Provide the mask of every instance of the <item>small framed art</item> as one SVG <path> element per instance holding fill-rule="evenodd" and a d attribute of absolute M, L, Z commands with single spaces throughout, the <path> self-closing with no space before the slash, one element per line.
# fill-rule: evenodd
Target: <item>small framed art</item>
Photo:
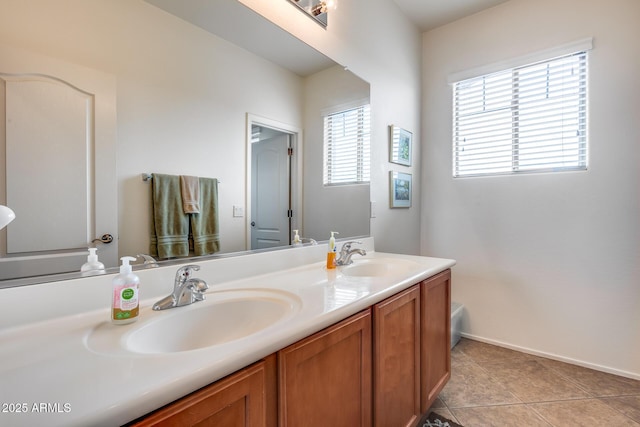
<path fill-rule="evenodd" d="M 407 208 L 411 207 L 412 193 L 412 175 L 410 174 L 400 172 L 390 171 L 390 208 Z"/>
<path fill-rule="evenodd" d="M 395 125 L 390 125 L 390 156 L 389 160 L 390 162 L 408 166 L 411 166 L 412 160 L 412 133 Z"/>

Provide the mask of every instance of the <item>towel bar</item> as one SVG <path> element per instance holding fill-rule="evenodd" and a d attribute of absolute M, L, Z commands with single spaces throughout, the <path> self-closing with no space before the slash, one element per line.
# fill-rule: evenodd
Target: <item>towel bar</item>
<path fill-rule="evenodd" d="M 154 176 L 150 173 L 141 173 L 142 181 L 146 182 L 152 179 L 153 177 Z M 218 179 L 217 181 L 219 185 L 221 182 L 222 181 Z"/>

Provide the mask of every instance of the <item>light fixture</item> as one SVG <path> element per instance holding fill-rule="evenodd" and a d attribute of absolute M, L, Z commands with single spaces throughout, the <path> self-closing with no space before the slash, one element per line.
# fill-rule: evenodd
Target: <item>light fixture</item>
<path fill-rule="evenodd" d="M 291 2 L 322 26 L 326 28 L 327 26 L 327 17 L 329 10 L 335 10 L 337 6 L 337 0 L 288 0 Z"/>
<path fill-rule="evenodd" d="M 0 229 L 2 229 L 15 219 L 16 216 L 12 209 L 8 208 L 7 206 L 1 205 L 0 206 Z"/>

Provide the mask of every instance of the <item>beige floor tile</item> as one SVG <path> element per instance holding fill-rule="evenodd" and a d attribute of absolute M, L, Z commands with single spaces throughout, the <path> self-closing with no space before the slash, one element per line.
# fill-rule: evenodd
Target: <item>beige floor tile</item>
<path fill-rule="evenodd" d="M 564 426 L 579 427 L 608 426 L 625 427 L 636 427 L 640 426 L 639 424 L 597 399 L 585 399 L 583 400 L 578 400 L 543 403 L 539 403 L 528 405 L 533 409 L 552 425 L 558 427 L 566 427 Z"/>
<path fill-rule="evenodd" d="M 437 398 L 436 398 L 432 405 L 431 404 L 430 410 L 434 410 L 439 408 L 443 408 L 447 407 L 445 405 L 439 397 Z"/>
<path fill-rule="evenodd" d="M 528 354 L 480 342 L 467 339 L 462 339 L 456 347 L 460 351 L 477 363 L 481 364 L 484 362 L 494 362 L 506 360 L 529 360 L 537 357 Z"/>
<path fill-rule="evenodd" d="M 551 425 L 544 420 L 534 411 L 529 408 L 525 405 L 507 405 L 505 406 L 493 406 L 470 408 L 453 409 L 452 411 L 463 427 L 504 427 L 508 426 L 545 427 L 551 427 Z"/>
<path fill-rule="evenodd" d="M 574 382 L 590 394 L 595 397 L 634 395 L 640 395 L 640 381 L 630 379 L 574 365 L 548 359 L 542 359 L 541 363 L 550 368 Z"/>
<path fill-rule="evenodd" d="M 451 358 L 452 364 L 459 363 L 469 363 L 469 362 L 473 363 L 473 360 L 462 351 L 459 345 L 458 345 L 451 350 Z"/>
<path fill-rule="evenodd" d="M 636 396 L 630 396 L 620 397 L 606 398 L 600 399 L 608 405 L 621 412 L 630 418 L 640 423 L 640 395 Z"/>
<path fill-rule="evenodd" d="M 452 351 L 452 377 L 440 395 L 440 399 L 434 403 L 433 410 L 443 416 L 457 422 L 466 427 L 516 426 L 521 427 L 537 426 L 572 427 L 603 425 L 621 427 L 629 426 L 640 427 L 640 381 L 633 380 L 569 364 L 535 356 L 463 338 Z"/>
<path fill-rule="evenodd" d="M 506 388 L 523 402 L 542 402 L 590 397 L 587 393 L 561 375 L 543 365 L 536 360 L 509 360 L 506 361 L 483 365 L 482 367 L 487 370 L 492 379 L 496 380 L 503 384 Z"/>
<path fill-rule="evenodd" d="M 504 385 L 493 379 L 484 369 L 473 363 L 463 363 L 452 366 L 452 374 L 450 380 L 439 396 L 448 408 L 469 407 L 473 406 L 492 405 L 516 403 L 522 402 L 506 389 Z"/>

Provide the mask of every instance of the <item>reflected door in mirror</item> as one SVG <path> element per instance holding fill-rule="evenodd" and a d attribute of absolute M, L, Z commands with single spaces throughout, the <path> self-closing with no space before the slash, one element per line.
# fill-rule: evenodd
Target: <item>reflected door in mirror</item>
<path fill-rule="evenodd" d="M 9 50 L 0 65 L 0 101 L 5 108 L 0 113 L 4 127 L 0 133 L 0 144 L 4 146 L 6 177 L 1 189 L 6 193 L 3 201 L 16 212 L 16 219 L 7 229 L 2 248 L 0 279 L 65 272 L 78 271 L 87 258 L 87 248 L 99 230 L 103 233 L 117 233 L 115 206 L 103 207 L 110 219 L 104 223 L 98 223 L 99 195 L 115 205 L 115 178 L 112 173 L 100 177 L 97 173 L 101 161 L 109 163 L 113 156 L 107 155 L 102 159 L 95 155 L 97 150 L 116 150 L 113 139 L 105 146 L 98 147 L 98 133 L 102 128 L 104 110 L 97 111 L 97 106 L 105 101 L 97 86 L 102 86 L 102 76 L 90 76 L 72 66 L 56 75 L 50 74 L 53 60 L 41 58 L 37 69 L 27 63 L 31 54 Z M 117 247 L 110 250 L 99 247 L 101 261 L 110 266 L 116 265 Z M 85 85 L 87 78 L 100 82 L 92 85 Z M 106 189 L 111 195 L 96 192 L 96 188 Z M 113 166 L 109 164 L 102 169 L 113 170 Z M 113 181 L 105 186 L 100 180 Z M 80 89 L 83 85 L 90 90 Z"/>
<path fill-rule="evenodd" d="M 252 220 L 251 237 L 251 249 L 261 249 L 288 245 L 290 233 L 290 158 L 289 154 L 290 138 L 288 134 L 281 133 L 272 138 L 253 143 L 251 148 L 252 162 L 252 169 L 251 216 Z"/>

